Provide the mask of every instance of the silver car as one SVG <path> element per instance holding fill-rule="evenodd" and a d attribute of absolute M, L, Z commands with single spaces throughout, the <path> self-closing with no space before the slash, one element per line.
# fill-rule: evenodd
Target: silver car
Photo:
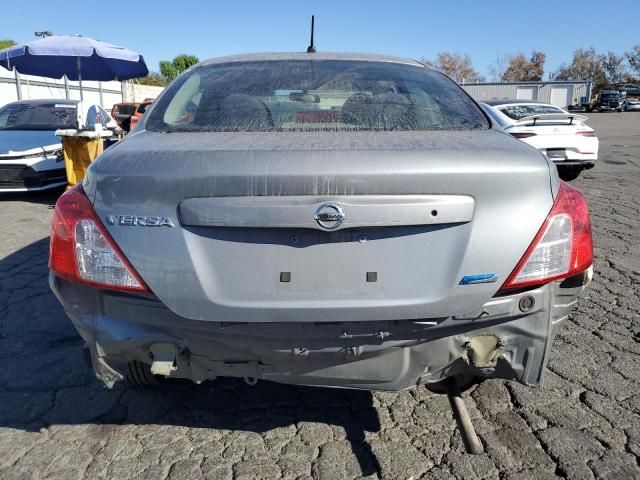
<path fill-rule="evenodd" d="M 490 377 L 510 378 L 533 386 L 541 383 L 552 340 L 591 277 L 592 243 L 588 210 L 581 192 L 559 180 L 554 164 L 539 151 L 495 128 L 477 104 L 453 80 L 421 63 L 392 57 L 351 54 L 296 53 L 237 56 L 209 60 L 185 72 L 166 89 L 131 135 L 93 162 L 82 185 L 65 193 L 56 204 L 51 235 L 50 285 L 90 350 L 96 375 L 108 385 L 124 378 L 135 384 L 153 385 L 167 378 L 184 378 L 199 382 L 223 376 L 309 385 L 397 391 L 421 384 L 437 391 L 450 376 L 463 385 Z"/>
<path fill-rule="evenodd" d="M 640 99 L 636 98 L 628 98 L 624 101 L 623 106 L 623 110 L 626 111 L 640 111 Z"/>

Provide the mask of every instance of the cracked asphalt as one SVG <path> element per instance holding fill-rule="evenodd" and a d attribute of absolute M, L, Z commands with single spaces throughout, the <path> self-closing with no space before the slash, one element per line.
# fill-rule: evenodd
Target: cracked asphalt
<path fill-rule="evenodd" d="M 589 122 L 600 136 L 601 153 L 598 165 L 573 182 L 586 193 L 590 204 L 595 240 L 595 279 L 555 342 L 543 389 L 500 380 L 487 381 L 464 394 L 486 453 L 475 457 L 465 453 L 445 396 L 433 395 L 421 387 L 402 393 L 376 393 L 293 387 L 261 382 L 253 388 L 230 378 L 179 389 L 149 391 L 130 389 L 120 384 L 110 391 L 99 383 L 85 363 L 82 342 L 47 286 L 48 232 L 55 194 L 0 196 L 0 479 L 148 478 L 153 479 L 288 479 L 403 478 L 455 479 L 640 478 L 640 114 L 592 114 Z"/>

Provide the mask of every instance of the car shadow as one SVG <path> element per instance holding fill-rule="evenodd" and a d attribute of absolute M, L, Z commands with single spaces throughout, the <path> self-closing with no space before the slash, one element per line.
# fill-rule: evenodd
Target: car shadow
<path fill-rule="evenodd" d="M 21 192 L 0 192 L 0 202 L 11 201 L 33 203 L 45 205 L 49 205 L 51 207 L 55 206 L 56 201 L 65 190 L 65 187 L 61 187 L 53 189 L 41 191 Z"/>
<path fill-rule="evenodd" d="M 137 389 L 118 383 L 111 391 L 96 380 L 87 362 L 85 344 L 64 314 L 63 309 L 49 288 L 47 266 L 48 238 L 43 238 L 0 260 L 0 426 L 33 431 L 53 425 L 105 424 L 168 425 L 242 432 L 268 433 L 268 437 L 277 436 L 278 429 L 293 430 L 287 435 L 299 437 L 308 446 L 318 447 L 331 441 L 348 441 L 364 476 L 379 472 L 377 461 L 366 439 L 366 433 L 380 431 L 381 423 L 370 392 L 362 391 L 290 386 L 263 381 L 252 387 L 238 379 L 226 378 L 196 385 L 189 382 L 161 389 Z"/>

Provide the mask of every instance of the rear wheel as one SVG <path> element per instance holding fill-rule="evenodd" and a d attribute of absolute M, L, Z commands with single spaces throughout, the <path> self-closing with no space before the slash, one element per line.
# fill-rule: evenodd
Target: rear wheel
<path fill-rule="evenodd" d="M 132 361 L 128 363 L 125 373 L 125 378 L 130 385 L 141 387 L 159 387 L 164 383 L 164 379 L 153 374 L 151 372 L 150 366 L 138 361 Z"/>

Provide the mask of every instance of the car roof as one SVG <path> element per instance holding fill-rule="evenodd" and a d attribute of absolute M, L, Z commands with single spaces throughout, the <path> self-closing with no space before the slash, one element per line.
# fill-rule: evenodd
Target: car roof
<path fill-rule="evenodd" d="M 64 99 L 33 99 L 29 100 L 20 100 L 10 103 L 33 104 L 50 103 L 63 104 L 76 105 L 80 103 L 80 100 Z"/>
<path fill-rule="evenodd" d="M 199 65 L 210 65 L 227 63 L 242 62 L 290 60 L 334 60 L 383 62 L 396 63 L 410 65 L 424 68 L 425 65 L 415 60 L 399 57 L 383 55 L 358 53 L 346 53 L 348 52 L 334 53 L 328 52 L 316 53 L 290 52 L 288 53 L 259 53 L 235 55 L 214 58 L 204 61 Z"/>
<path fill-rule="evenodd" d="M 503 105 L 518 104 L 546 104 L 545 102 L 532 100 L 518 99 L 490 99 L 488 100 L 479 100 L 479 101 L 488 105 L 495 106 Z"/>

